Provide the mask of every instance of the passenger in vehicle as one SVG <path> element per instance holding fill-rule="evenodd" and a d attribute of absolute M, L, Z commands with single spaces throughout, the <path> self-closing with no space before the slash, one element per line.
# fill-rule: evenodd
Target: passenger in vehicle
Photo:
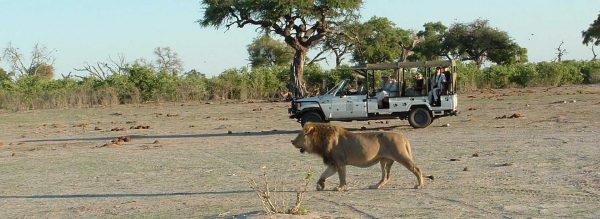
<path fill-rule="evenodd" d="M 388 88 L 387 90 L 389 93 L 388 97 L 394 97 L 398 96 L 399 87 L 398 84 L 398 80 L 396 75 L 392 75 L 388 84 Z"/>
<path fill-rule="evenodd" d="M 357 95 L 363 95 L 367 93 L 366 90 L 365 85 L 364 87 L 364 82 L 362 80 L 358 80 L 357 83 Z"/>
<path fill-rule="evenodd" d="M 444 74 L 442 72 L 442 68 L 440 67 L 436 67 L 436 74 L 431 80 L 431 85 L 432 89 L 429 93 L 429 97 L 433 106 L 438 106 L 440 105 L 439 96 L 440 92 L 444 89 L 444 85 L 447 81 Z"/>
<path fill-rule="evenodd" d="M 366 93 L 366 89 L 362 80 L 357 80 L 356 83 L 356 87 L 349 90 L 349 94 L 352 95 L 365 95 Z"/>
<path fill-rule="evenodd" d="M 382 81 L 381 86 L 382 84 L 381 91 L 377 93 L 376 94 L 376 98 L 378 102 L 379 106 L 381 106 L 385 97 L 389 97 L 389 94 L 393 84 L 390 80 L 389 76 L 385 75 L 382 75 L 381 77 Z"/>
<path fill-rule="evenodd" d="M 415 80 L 414 91 L 417 96 L 418 96 L 422 95 L 422 91 L 424 86 L 424 80 L 422 74 L 417 72 L 415 76 Z"/>
<path fill-rule="evenodd" d="M 444 84 L 444 90 L 442 90 L 443 95 L 444 94 L 448 94 L 450 87 L 450 86 L 452 83 L 452 74 L 449 70 L 449 68 L 448 66 L 444 66 L 442 70 L 442 72 L 444 75 L 446 79 L 446 82 Z"/>

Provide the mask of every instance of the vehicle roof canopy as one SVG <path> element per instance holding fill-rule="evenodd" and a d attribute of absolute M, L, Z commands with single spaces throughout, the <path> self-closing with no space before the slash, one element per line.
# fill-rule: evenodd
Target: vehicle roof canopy
<path fill-rule="evenodd" d="M 384 63 L 369 64 L 365 66 L 359 66 L 347 68 L 353 70 L 380 70 L 401 69 L 406 68 L 429 67 L 434 67 L 455 66 L 455 60 L 440 60 L 438 61 L 429 61 L 407 62 Z"/>

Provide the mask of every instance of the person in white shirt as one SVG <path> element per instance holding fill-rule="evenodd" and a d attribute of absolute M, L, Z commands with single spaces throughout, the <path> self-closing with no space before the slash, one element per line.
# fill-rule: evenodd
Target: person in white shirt
<path fill-rule="evenodd" d="M 376 94 L 376 98 L 378 101 L 379 106 L 381 106 L 385 97 L 389 97 L 389 93 L 393 85 L 387 75 L 382 75 L 381 77 L 382 81 L 381 86 L 381 91 Z"/>

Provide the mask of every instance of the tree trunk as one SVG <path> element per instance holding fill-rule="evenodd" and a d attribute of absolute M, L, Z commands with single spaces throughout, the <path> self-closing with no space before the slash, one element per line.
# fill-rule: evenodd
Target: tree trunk
<path fill-rule="evenodd" d="M 341 66 L 342 58 L 343 54 L 339 54 L 338 52 L 334 52 L 335 56 L 336 66 L 336 68 L 339 68 Z"/>
<path fill-rule="evenodd" d="M 294 98 L 301 98 L 306 96 L 307 94 L 306 86 L 303 78 L 304 74 L 304 70 L 305 58 L 307 53 L 307 49 L 296 49 L 293 61 L 290 68 L 290 72 L 289 91 Z"/>

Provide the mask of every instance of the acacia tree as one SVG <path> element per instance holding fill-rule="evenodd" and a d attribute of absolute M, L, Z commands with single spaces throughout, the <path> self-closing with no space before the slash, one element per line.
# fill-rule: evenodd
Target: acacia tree
<path fill-rule="evenodd" d="M 446 33 L 444 41 L 442 44 L 443 51 L 448 51 L 447 58 L 457 58 L 463 61 L 470 60 L 475 62 L 479 68 L 487 60 L 500 64 L 509 62 L 512 60 L 526 60 L 526 50 L 521 49 L 506 33 L 490 26 L 488 20 L 478 20 L 471 23 L 457 23 L 451 26 Z M 511 55 L 521 57 L 511 58 Z"/>
<path fill-rule="evenodd" d="M 597 56 L 595 51 L 594 49 L 594 45 L 596 46 L 600 46 L 600 14 L 599 14 L 597 19 L 593 22 L 587 30 L 583 31 L 582 30 L 583 44 L 587 45 L 592 44 L 591 48 L 593 55 L 592 61 L 593 60 L 595 60 Z"/>
<path fill-rule="evenodd" d="M 284 43 L 276 40 L 272 38 L 269 34 L 264 34 L 254 40 L 247 48 L 249 55 L 249 60 L 252 67 L 271 66 L 281 65 L 288 64 L 292 61 L 294 55 L 294 51 Z"/>
<path fill-rule="evenodd" d="M 203 17 L 197 21 L 204 27 L 212 26 L 217 27 L 223 26 L 228 29 L 234 25 L 242 29 L 248 25 L 256 26 L 267 33 L 272 32 L 284 38 L 285 43 L 294 49 L 294 58 L 290 68 L 290 76 L 289 89 L 293 97 L 302 97 L 306 95 L 306 86 L 303 78 L 306 55 L 309 49 L 315 45 L 329 33 L 334 31 L 335 23 L 356 14 L 363 0 L 241 0 L 201 0 L 205 10 Z"/>

